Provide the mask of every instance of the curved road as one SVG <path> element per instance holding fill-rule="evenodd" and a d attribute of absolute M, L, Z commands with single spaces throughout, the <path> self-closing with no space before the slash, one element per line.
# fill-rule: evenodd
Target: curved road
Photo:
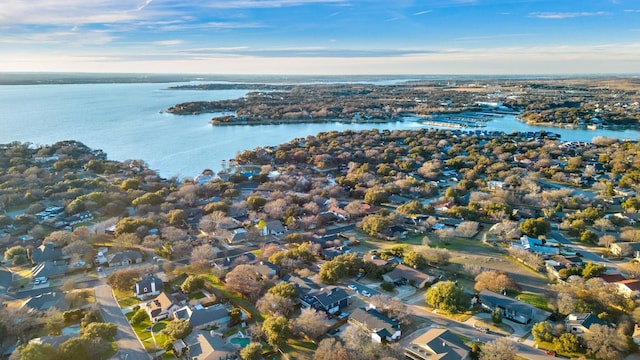
<path fill-rule="evenodd" d="M 100 285 L 95 288 L 95 293 L 96 301 L 99 305 L 105 322 L 111 323 L 117 325 L 118 331 L 116 343 L 119 351 L 112 359 L 127 360 L 148 360 L 152 357 L 146 352 L 119 306 L 113 295 L 112 289 L 107 285 Z"/>

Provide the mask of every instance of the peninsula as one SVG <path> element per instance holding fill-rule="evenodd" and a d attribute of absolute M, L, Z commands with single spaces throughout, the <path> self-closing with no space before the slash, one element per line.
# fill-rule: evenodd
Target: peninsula
<path fill-rule="evenodd" d="M 439 115 L 483 111 L 518 113 L 521 120 L 534 125 L 588 127 L 622 126 L 637 127 L 640 121 L 640 80 L 633 78 L 586 78 L 582 79 L 508 79 L 407 81 L 388 85 L 353 83 L 287 84 L 223 83 L 177 86 L 168 89 L 213 90 L 245 89 L 250 92 L 244 97 L 231 100 L 186 102 L 170 107 L 167 112 L 179 115 L 210 113 L 223 113 L 210 121 L 214 125 L 246 125 L 325 122 L 385 122 L 401 120 L 406 114 L 430 118 Z"/>

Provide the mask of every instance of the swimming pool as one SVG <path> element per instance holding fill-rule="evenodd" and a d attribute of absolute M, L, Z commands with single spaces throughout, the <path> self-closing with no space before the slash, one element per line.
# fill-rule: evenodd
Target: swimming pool
<path fill-rule="evenodd" d="M 240 346 L 243 348 L 247 346 L 251 341 L 251 339 L 247 338 L 234 337 L 229 340 L 232 343 Z"/>

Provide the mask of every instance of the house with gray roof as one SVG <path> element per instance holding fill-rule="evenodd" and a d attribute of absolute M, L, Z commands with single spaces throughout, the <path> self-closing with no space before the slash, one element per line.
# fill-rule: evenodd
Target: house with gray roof
<path fill-rule="evenodd" d="M 141 253 L 135 250 L 127 250 L 113 254 L 107 254 L 107 260 L 109 267 L 120 266 L 127 266 L 133 264 L 141 263 L 143 259 Z"/>
<path fill-rule="evenodd" d="M 42 263 L 46 261 L 50 261 L 63 260 L 65 257 L 60 247 L 56 247 L 56 242 L 50 242 L 41 245 L 31 251 L 30 257 L 32 262 L 36 264 Z"/>
<path fill-rule="evenodd" d="M 23 303 L 22 307 L 25 307 L 35 311 L 45 311 L 51 308 L 55 308 L 62 311 L 65 311 L 69 309 L 69 304 L 65 297 L 65 292 L 47 292 L 39 295 L 28 299 Z"/>
<path fill-rule="evenodd" d="M 195 330 L 184 339 L 183 339 L 188 349 L 188 353 L 191 359 L 206 360 L 221 360 L 219 359 L 231 360 L 240 359 L 239 354 L 239 349 L 237 348 L 226 340 L 219 334 L 212 331 L 203 331 Z"/>
<path fill-rule="evenodd" d="M 364 309 L 366 308 L 358 308 L 352 312 L 349 319 L 349 323 L 353 324 L 363 329 L 371 335 L 371 340 L 377 343 L 397 341 L 401 335 L 401 331 L 399 323 L 393 321 L 380 313 L 374 308 Z"/>
<path fill-rule="evenodd" d="M 405 358 L 413 360 L 429 360 L 433 359 L 446 360 L 465 360 L 470 358 L 469 354 L 471 349 L 465 345 L 461 338 L 457 336 L 449 330 L 441 328 L 432 328 L 427 331 L 413 340 L 405 350 Z"/>
<path fill-rule="evenodd" d="M 217 304 L 209 307 L 204 307 L 201 305 L 189 306 L 185 306 L 175 311 L 173 315 L 174 319 L 183 319 L 188 321 L 194 329 L 203 329 L 212 326 L 220 326 L 218 327 L 226 326 L 230 320 L 229 311 L 223 304 Z"/>
<path fill-rule="evenodd" d="M 64 261 L 46 261 L 39 264 L 32 268 L 31 273 L 33 278 L 40 278 L 44 277 L 49 278 L 54 278 L 61 277 L 65 275 L 68 269 L 68 264 Z"/>
<path fill-rule="evenodd" d="M 595 324 L 602 325 L 606 325 L 606 323 L 593 314 L 589 313 L 570 313 L 565 319 L 565 330 L 575 335 L 581 335 L 589 332 L 591 326 Z"/>
<path fill-rule="evenodd" d="M 134 294 L 138 299 L 143 300 L 147 298 L 156 296 L 160 294 L 164 289 L 164 285 L 161 279 L 157 278 L 153 274 L 149 273 L 149 274 L 142 278 L 140 281 L 136 282 L 134 289 Z"/>
<path fill-rule="evenodd" d="M 424 287 L 428 284 L 432 284 L 436 281 L 435 277 L 403 264 L 398 264 L 394 269 L 387 273 L 383 275 L 383 280 L 389 282 L 399 285 L 409 284 L 419 289 Z"/>
<path fill-rule="evenodd" d="M 552 313 L 537 308 L 531 305 L 510 297 L 493 292 L 485 289 L 478 294 L 478 298 L 483 309 L 491 312 L 497 309 L 502 313 L 503 318 L 523 324 L 529 324 L 534 320 L 537 322 L 547 319 Z"/>
<path fill-rule="evenodd" d="M 344 289 L 336 287 L 327 287 L 319 290 L 310 292 L 306 295 L 302 296 L 300 300 L 302 305 L 306 307 L 312 307 L 320 311 L 324 311 L 331 314 L 334 314 L 338 312 L 343 308 L 348 306 L 350 297 Z"/>

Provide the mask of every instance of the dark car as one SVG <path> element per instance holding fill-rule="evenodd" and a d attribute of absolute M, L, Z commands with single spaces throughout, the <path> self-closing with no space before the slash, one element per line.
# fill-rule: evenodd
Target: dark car
<path fill-rule="evenodd" d="M 339 331 L 340 333 L 340 328 L 333 328 L 328 331 L 329 334 L 334 335 L 338 333 Z"/>

